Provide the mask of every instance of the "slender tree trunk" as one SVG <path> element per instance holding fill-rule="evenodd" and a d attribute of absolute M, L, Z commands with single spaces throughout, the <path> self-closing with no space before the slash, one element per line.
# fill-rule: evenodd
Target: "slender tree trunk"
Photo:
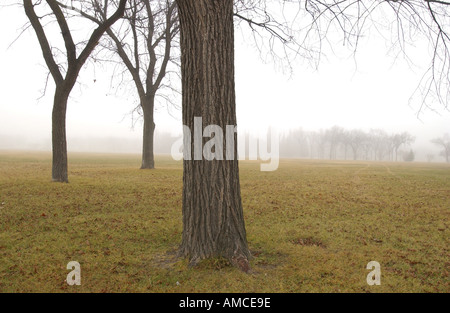
<path fill-rule="evenodd" d="M 141 169 L 155 169 L 154 154 L 154 133 L 155 129 L 154 116 L 154 96 L 149 97 L 151 98 L 146 98 L 142 103 L 144 123 L 143 132 L 143 141 L 142 162 Z"/>
<path fill-rule="evenodd" d="M 67 104 L 70 91 L 68 91 L 63 87 L 57 87 L 55 92 L 52 116 L 52 180 L 55 182 L 61 182 L 68 183 L 68 168 L 67 153 L 66 130 L 66 118 Z"/>
<path fill-rule="evenodd" d="M 183 123 L 194 131 L 194 117 L 202 117 L 203 127 L 210 125 L 218 125 L 225 131 L 227 125 L 236 125 L 234 54 L 233 0 L 177 0 L 181 26 Z M 183 160 L 183 230 L 182 241 L 179 252 L 183 256 L 188 257 L 193 266 L 202 259 L 214 257 L 225 257 L 246 273 L 249 269 L 248 260 L 251 256 L 247 243 L 240 189 L 238 160 L 237 159 L 237 135 L 234 133 L 234 159 L 230 160 Z M 191 152 L 194 152 L 194 142 L 191 142 Z"/>

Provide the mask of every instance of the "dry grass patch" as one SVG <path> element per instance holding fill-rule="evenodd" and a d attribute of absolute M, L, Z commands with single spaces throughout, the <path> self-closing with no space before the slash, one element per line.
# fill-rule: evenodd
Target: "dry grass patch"
<path fill-rule="evenodd" d="M 50 153 L 0 152 L 0 292 L 399 292 L 449 292 L 449 259 L 450 167 L 446 164 L 339 162 L 283 160 L 277 172 L 260 172 L 257 162 L 241 162 L 241 188 L 249 245 L 254 257 L 251 263 L 253 270 L 249 275 L 240 272 L 221 259 L 205 261 L 191 269 L 186 259 L 176 259 L 174 252 L 181 240 L 182 224 L 181 214 L 182 164 L 167 157 L 158 157 L 156 171 L 139 171 L 140 160 L 138 155 L 105 155 L 69 154 L 69 184 L 50 183 L 51 157 Z M 377 260 L 382 266 L 382 286 L 371 287 L 366 284 L 366 264 Z M 64 281 L 68 272 L 66 266 L 69 261 L 79 261 L 82 268 L 82 286 L 70 287 Z"/>

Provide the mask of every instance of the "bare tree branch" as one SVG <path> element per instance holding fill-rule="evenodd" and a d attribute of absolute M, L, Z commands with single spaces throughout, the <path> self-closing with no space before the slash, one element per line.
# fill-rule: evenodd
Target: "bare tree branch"
<path fill-rule="evenodd" d="M 411 99 L 420 98 L 419 114 L 425 107 L 432 109 L 438 103 L 449 110 L 450 90 L 450 13 L 448 9 L 450 2 L 437 0 L 378 0 L 374 1 L 364 0 L 285 0 L 278 2 L 267 0 L 235 0 L 235 14 L 238 26 L 241 21 L 248 25 L 260 53 L 266 52 L 275 60 L 291 68 L 291 63 L 297 56 L 310 61 L 317 66 L 324 53 L 325 44 L 332 52 L 337 43 L 331 41 L 339 32 L 342 36 L 341 44 L 350 47 L 355 55 L 361 40 L 372 28 L 381 34 L 390 31 L 391 51 L 398 51 L 408 63 L 413 64 L 407 50 L 420 38 L 427 40 L 432 50 L 432 54 L 429 67 Z"/>
<path fill-rule="evenodd" d="M 43 52 L 44 59 L 56 84 L 62 83 L 64 79 L 54 58 L 52 52 L 49 42 L 42 26 L 37 15 L 36 14 L 31 0 L 24 0 L 24 6 L 26 14 L 29 19 L 31 24 L 35 31 L 40 45 Z"/>

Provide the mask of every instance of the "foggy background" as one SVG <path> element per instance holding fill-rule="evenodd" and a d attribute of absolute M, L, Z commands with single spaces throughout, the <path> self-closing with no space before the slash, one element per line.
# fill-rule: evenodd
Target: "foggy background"
<path fill-rule="evenodd" d="M 435 111 L 424 109 L 418 115 L 420 100 L 409 101 L 429 63 L 431 50 L 419 40 L 414 46 L 408 47 L 408 56 L 415 61 L 422 59 L 423 63 L 413 63 L 387 53 L 389 46 L 378 33 L 362 39 L 355 58 L 347 47 L 336 46 L 334 52 L 328 51 L 318 70 L 300 62 L 294 65 L 292 75 L 279 65 L 275 65 L 264 55 L 259 54 L 243 30 L 236 29 L 236 83 L 238 128 L 244 132 L 263 132 L 272 127 L 278 129 L 282 136 L 280 149 L 281 157 L 315 158 L 320 156 L 318 152 L 313 153 L 300 134 L 325 131 L 336 125 L 346 130 L 360 129 L 367 133 L 375 129 L 382 129 L 389 135 L 406 131 L 417 139 L 410 147 L 401 147 L 404 151 L 414 150 L 417 161 L 427 161 L 427 154 L 435 155 L 433 161 L 445 161 L 439 154 L 440 149 L 429 141 L 450 132 L 450 113 L 436 104 Z M 51 119 L 54 85 L 50 76 L 46 94 L 42 95 L 48 73 L 34 31 L 30 28 L 12 45 L 26 19 L 24 12 L 17 7 L 1 7 L 0 15 L 0 150 L 30 150 L 51 151 Z M 131 91 L 135 86 L 111 86 L 111 78 L 114 74 L 111 67 L 90 63 L 81 71 L 79 83 L 71 93 L 67 114 L 67 136 L 69 152 L 141 153 L 142 143 L 142 124 L 137 115 L 129 113 L 138 105 L 136 96 Z M 155 144 L 155 153 L 170 153 L 171 144 L 181 135 L 181 110 L 159 102 L 155 114 L 156 131 Z M 335 159 L 345 158 L 343 151 L 336 153 Z M 353 159 L 350 151 L 346 159 Z M 181 107 L 181 97 L 178 102 Z"/>

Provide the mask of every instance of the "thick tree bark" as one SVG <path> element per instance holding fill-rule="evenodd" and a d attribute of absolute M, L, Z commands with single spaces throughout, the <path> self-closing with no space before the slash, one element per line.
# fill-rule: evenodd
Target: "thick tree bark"
<path fill-rule="evenodd" d="M 53 109 L 52 114 L 52 180 L 55 182 L 63 182 L 68 183 L 68 169 L 67 152 L 66 129 L 66 118 L 67 104 L 70 90 L 66 90 L 62 87 L 57 87 L 55 92 Z"/>
<path fill-rule="evenodd" d="M 144 121 L 143 134 L 143 139 L 142 162 L 141 169 L 155 169 L 154 152 L 154 133 L 155 129 L 154 116 L 154 96 L 149 97 L 151 98 L 146 98 L 141 105 L 143 109 L 143 117 Z"/>
<path fill-rule="evenodd" d="M 210 125 L 218 125 L 225 131 L 227 125 L 236 125 L 234 60 L 233 0 L 216 0 L 177 0 L 181 29 L 183 109 L 183 123 L 194 131 L 194 117 L 202 117 L 203 127 Z M 183 257 L 188 257 L 193 265 L 203 259 L 214 257 L 225 257 L 246 273 L 249 269 L 248 261 L 251 256 L 247 243 L 240 189 L 238 160 L 237 159 L 237 135 L 234 133 L 234 160 L 195 160 L 192 154 L 190 160 L 183 160 L 183 230 L 182 241 L 179 252 Z M 194 152 L 194 142 L 191 143 L 191 152 Z"/>

